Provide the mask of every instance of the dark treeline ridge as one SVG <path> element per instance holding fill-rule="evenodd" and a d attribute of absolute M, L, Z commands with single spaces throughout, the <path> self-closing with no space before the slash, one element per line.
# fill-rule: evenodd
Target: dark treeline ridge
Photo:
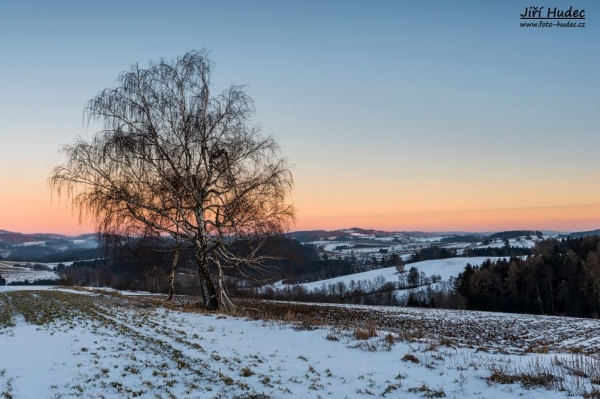
<path fill-rule="evenodd" d="M 543 234 L 539 231 L 519 230 L 514 230 L 512 231 L 505 231 L 492 234 L 487 237 L 489 239 L 515 239 L 520 237 L 525 236 L 529 238 L 535 236 L 539 238 L 543 238 Z"/>
<path fill-rule="evenodd" d="M 600 228 L 596 230 L 580 232 L 575 232 L 565 235 L 560 235 L 559 238 L 579 238 L 592 235 L 600 235 Z"/>
<path fill-rule="evenodd" d="M 27 280 L 15 282 L 7 283 L 4 279 L 4 284 L 2 284 L 2 280 L 0 277 L 0 285 L 15 286 L 52 286 L 57 284 L 56 280 L 47 279 L 43 279 L 32 281 Z"/>
<path fill-rule="evenodd" d="M 500 247 L 491 247 L 469 248 L 465 249 L 460 256 L 469 257 L 483 256 L 498 257 L 506 257 L 532 255 L 533 251 L 531 248 L 509 246 L 505 245 Z M 429 260 L 443 259 L 457 257 L 458 255 L 456 250 L 435 246 L 423 248 L 413 254 L 405 263 L 411 263 Z"/>
<path fill-rule="evenodd" d="M 585 317 L 597 317 L 600 313 L 600 235 L 573 239 L 549 239 L 539 242 L 534 249 L 534 253 L 525 259 L 513 257 L 508 260 L 488 261 L 479 267 L 469 266 L 457 277 L 454 288 L 455 294 L 463 297 L 466 309 Z"/>
<path fill-rule="evenodd" d="M 63 251 L 57 251 L 56 249 L 49 247 L 37 245 L 28 246 L 13 247 L 9 256 L 4 259 L 6 260 L 20 262 L 36 262 L 45 263 L 68 262 L 75 260 L 87 260 L 103 257 L 103 250 L 100 248 L 69 248 Z"/>
<path fill-rule="evenodd" d="M 493 247 L 473 248 L 469 248 L 465 250 L 463 256 L 472 257 L 480 256 L 493 257 L 510 257 L 531 255 L 534 251 L 530 248 L 522 247 L 508 247 L 504 246 L 502 247 Z"/>
<path fill-rule="evenodd" d="M 461 243 L 465 242 L 474 243 L 481 241 L 482 241 L 483 237 L 480 235 L 452 235 L 454 236 L 444 237 L 440 238 L 439 241 L 441 243 L 456 243 L 460 242 Z"/>

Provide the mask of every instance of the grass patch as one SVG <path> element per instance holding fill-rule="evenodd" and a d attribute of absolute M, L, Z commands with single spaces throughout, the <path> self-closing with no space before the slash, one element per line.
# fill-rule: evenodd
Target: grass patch
<path fill-rule="evenodd" d="M 411 362 L 416 364 L 420 363 L 419 359 L 415 356 L 411 354 L 406 354 L 402 357 L 402 361 L 407 362 Z"/>
<path fill-rule="evenodd" d="M 434 390 L 430 388 L 424 383 L 419 387 L 408 388 L 408 392 L 414 393 L 418 393 L 422 394 L 423 397 L 428 398 L 441 398 L 446 397 L 446 395 L 443 389 L 440 389 Z"/>
<path fill-rule="evenodd" d="M 374 323 L 370 323 L 363 327 L 358 327 L 354 329 L 353 336 L 356 340 L 367 340 L 371 338 L 377 337 L 377 333 L 376 328 Z"/>

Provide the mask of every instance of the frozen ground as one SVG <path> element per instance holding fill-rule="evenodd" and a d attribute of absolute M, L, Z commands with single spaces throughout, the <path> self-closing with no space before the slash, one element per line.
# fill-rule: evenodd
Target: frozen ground
<path fill-rule="evenodd" d="M 412 267 L 416 267 L 419 272 L 424 272 L 427 277 L 434 275 L 440 275 L 443 280 L 447 280 L 450 276 L 457 277 L 460 272 L 464 271 L 465 266 L 469 263 L 474 266 L 479 266 L 486 260 L 490 259 L 494 261 L 501 258 L 495 257 L 458 257 L 454 258 L 424 261 L 406 264 L 404 269 L 407 271 Z M 387 281 L 398 282 L 399 275 L 395 267 L 390 267 L 359 273 L 307 283 L 299 284 L 310 290 L 321 287 L 324 285 L 335 284 L 339 282 L 344 282 L 347 286 L 353 279 L 355 282 L 367 280 L 371 281 L 380 276 L 382 276 Z"/>
<path fill-rule="evenodd" d="M 10 263 L 0 261 L 0 275 L 6 280 L 7 284 L 15 282 L 22 282 L 26 281 L 33 282 L 41 280 L 56 280 L 60 278 L 54 271 L 36 270 L 24 267 L 15 267 Z"/>
<path fill-rule="evenodd" d="M 598 321 L 509 315 L 461 312 L 431 312 L 397 309 L 258 302 L 240 302 L 238 313 L 241 317 L 193 312 L 180 297 L 179 307 L 165 308 L 154 298 L 99 294 L 87 295 L 53 290 L 25 291 L 3 290 L 0 294 L 0 395 L 6 398 L 114 398 L 129 397 L 152 398 L 370 398 L 374 397 L 431 398 L 545 398 L 594 393 L 600 382 L 600 368 L 594 354 L 581 354 L 578 337 L 583 331 L 598 330 Z M 503 346 L 512 350 L 503 351 L 495 344 L 488 347 L 468 344 L 470 339 L 459 326 L 467 320 L 469 333 L 494 335 L 500 325 L 520 333 L 531 329 L 552 338 L 561 330 L 576 344 L 537 351 L 518 351 L 526 337 L 517 336 Z M 412 324 L 399 332 L 360 315 L 378 315 Z M 454 323 L 453 337 L 442 338 L 429 323 L 436 321 L 440 326 Z M 319 314 L 340 315 L 347 327 L 333 320 L 314 321 Z M 260 307 L 271 307 L 270 318 Z M 273 316 L 286 310 L 279 321 Z"/>
<path fill-rule="evenodd" d="M 520 248 L 534 248 L 537 242 L 541 241 L 541 239 L 535 238 L 528 239 L 525 237 L 520 237 L 517 239 L 509 239 L 508 242 L 511 247 Z M 504 241 L 500 239 L 496 239 L 486 245 L 481 244 L 475 245 L 475 248 L 500 248 L 505 246 Z"/>

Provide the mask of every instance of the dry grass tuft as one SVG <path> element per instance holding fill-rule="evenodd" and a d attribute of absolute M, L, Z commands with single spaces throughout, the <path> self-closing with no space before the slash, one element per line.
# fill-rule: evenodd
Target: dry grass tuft
<path fill-rule="evenodd" d="M 396 339 L 393 334 L 389 333 L 385 335 L 383 339 L 385 345 L 390 347 L 394 345 L 396 341 Z"/>
<path fill-rule="evenodd" d="M 525 349 L 524 353 L 534 353 L 547 354 L 550 352 L 550 348 L 546 345 L 533 345 L 528 348 Z"/>
<path fill-rule="evenodd" d="M 587 399 L 590 398 L 600 398 L 600 390 L 594 387 L 590 392 L 585 392 L 582 396 Z"/>
<path fill-rule="evenodd" d="M 373 323 L 369 323 L 364 327 L 356 327 L 353 333 L 354 338 L 358 340 L 368 340 L 368 339 L 376 337 L 378 335 L 376 329 L 375 325 Z"/>
<path fill-rule="evenodd" d="M 330 341 L 339 341 L 340 339 L 340 334 L 334 331 L 329 331 L 327 335 L 326 334 L 326 339 Z"/>
<path fill-rule="evenodd" d="M 402 361 L 407 362 L 411 362 L 416 364 L 420 362 L 417 357 L 411 354 L 406 354 L 402 357 Z"/>
<path fill-rule="evenodd" d="M 245 367 L 241 369 L 240 375 L 243 377 L 249 377 L 255 374 L 249 367 Z"/>
<path fill-rule="evenodd" d="M 296 320 L 296 315 L 290 310 L 292 309 L 288 309 L 288 310 L 285 315 L 284 320 L 287 322 L 291 322 Z"/>
<path fill-rule="evenodd" d="M 542 387 L 551 388 L 562 379 L 550 373 L 532 373 L 508 374 L 498 370 L 493 372 L 488 379 L 488 381 L 501 384 L 510 384 L 519 383 L 526 388 Z"/>

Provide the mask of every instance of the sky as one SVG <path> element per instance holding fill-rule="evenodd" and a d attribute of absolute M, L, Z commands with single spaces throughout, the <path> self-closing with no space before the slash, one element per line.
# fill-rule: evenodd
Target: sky
<path fill-rule="evenodd" d="M 295 183 L 292 200 L 297 209 L 296 230 L 358 227 L 391 230 L 453 231 L 490 231 L 512 229 L 575 231 L 600 228 L 600 76 L 600 3 L 593 1 L 382 1 L 105 1 L 101 2 L 0 1 L 0 230 L 73 234 L 92 232 L 94 227 L 47 187 L 47 178 L 52 168 L 65 160 L 58 150 L 79 136 L 91 138 L 96 129 L 83 123 L 83 105 L 101 90 L 116 85 L 115 78 L 137 61 L 142 66 L 162 58 L 171 60 L 193 49 L 208 49 L 215 64 L 213 82 L 217 92 L 233 84 L 244 84 L 257 109 L 256 121 L 265 135 L 273 135 L 292 165 Z M 520 27 L 519 15 L 529 6 L 585 9 L 585 27 Z"/>

